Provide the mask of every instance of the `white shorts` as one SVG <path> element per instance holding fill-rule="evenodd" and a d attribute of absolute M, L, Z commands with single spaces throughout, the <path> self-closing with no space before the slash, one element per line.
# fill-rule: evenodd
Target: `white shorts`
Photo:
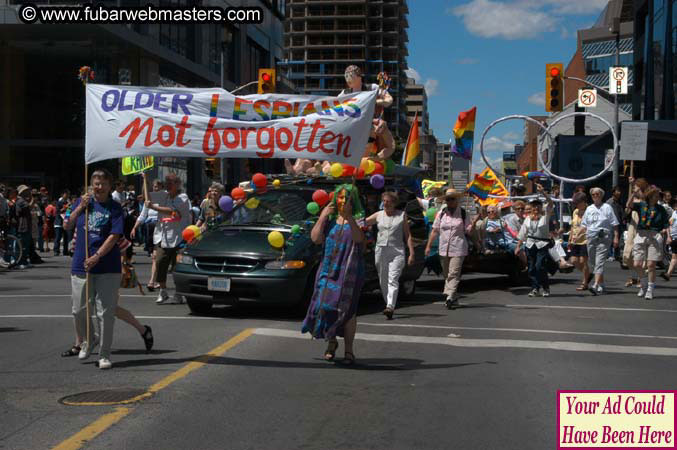
<path fill-rule="evenodd" d="M 662 234 L 653 230 L 638 230 L 633 243 L 633 258 L 635 262 L 645 261 L 661 261 L 662 259 L 664 242 Z"/>

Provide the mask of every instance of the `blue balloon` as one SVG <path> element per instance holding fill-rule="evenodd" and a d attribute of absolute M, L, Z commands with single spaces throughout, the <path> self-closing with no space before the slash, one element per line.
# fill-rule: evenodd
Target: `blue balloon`
<path fill-rule="evenodd" d="M 381 189 L 384 187 L 385 181 L 384 177 L 380 174 L 377 174 L 370 177 L 370 184 L 376 189 Z"/>
<path fill-rule="evenodd" d="M 232 197 L 231 197 L 227 195 L 223 195 L 219 200 L 219 207 L 225 212 L 229 212 L 233 210 L 234 203 Z"/>

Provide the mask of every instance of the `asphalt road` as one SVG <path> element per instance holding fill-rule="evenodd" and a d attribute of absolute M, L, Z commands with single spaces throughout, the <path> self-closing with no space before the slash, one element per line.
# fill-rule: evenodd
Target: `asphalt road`
<path fill-rule="evenodd" d="M 283 309 L 251 306 L 217 309 L 211 317 L 192 317 L 185 305 L 155 305 L 153 295 L 140 296 L 138 290 L 122 290 L 121 303 L 154 329 L 156 347 L 147 355 L 137 331 L 121 321 L 116 321 L 111 371 L 95 369 L 96 354 L 86 362 L 58 356 L 72 344 L 73 334 L 70 312 L 69 258 L 48 256 L 46 264 L 26 271 L 0 272 L 0 449 L 74 448 L 185 449 L 537 449 L 556 448 L 556 390 L 561 389 L 675 389 L 677 368 L 677 282 L 659 282 L 655 299 L 649 303 L 621 286 L 628 274 L 609 264 L 609 295 L 598 297 L 576 292 L 577 274 L 557 275 L 550 298 L 527 298 L 527 287 L 511 287 L 499 276 L 469 275 L 461 284 L 463 308 L 448 312 L 441 303 L 441 280 L 428 277 L 419 283 L 416 297 L 398 308 L 393 321 L 384 321 L 379 293 L 363 295 L 358 321 L 357 363 L 353 368 L 321 360 L 324 344 L 299 333 L 301 317 Z M 125 388 L 143 393 L 141 401 L 121 406 L 65 406 L 58 400 L 77 393 Z M 149 259 L 141 255 L 136 266 L 142 281 L 147 281 Z"/>

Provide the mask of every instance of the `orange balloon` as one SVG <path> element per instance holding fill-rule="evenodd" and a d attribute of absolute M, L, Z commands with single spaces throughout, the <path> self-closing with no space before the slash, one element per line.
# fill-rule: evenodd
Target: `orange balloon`
<path fill-rule="evenodd" d="M 372 173 L 375 174 L 384 174 L 385 169 L 382 163 L 378 162 L 374 162 L 374 165 L 375 167 Z"/>
<path fill-rule="evenodd" d="M 239 187 L 235 187 L 231 192 L 231 197 L 235 200 L 241 200 L 245 198 L 246 198 L 246 194 L 244 190 Z"/>
<path fill-rule="evenodd" d="M 342 176 L 345 177 L 351 176 L 354 174 L 355 170 L 356 169 L 352 166 L 348 165 L 344 165 L 343 167 L 343 171 Z"/>

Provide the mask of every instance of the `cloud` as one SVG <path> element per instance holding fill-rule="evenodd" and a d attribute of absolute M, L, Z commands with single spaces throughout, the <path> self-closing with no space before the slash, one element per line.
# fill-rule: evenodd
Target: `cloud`
<path fill-rule="evenodd" d="M 408 78 L 413 78 L 416 84 L 421 84 L 424 86 L 427 96 L 432 96 L 437 94 L 439 83 L 437 79 L 424 79 L 419 72 L 415 69 L 411 67 L 404 71 Z"/>
<path fill-rule="evenodd" d="M 566 27 L 561 27 L 560 36 L 561 39 L 566 39 L 570 37 L 571 35 Z"/>
<path fill-rule="evenodd" d="M 479 59 L 467 57 L 459 59 L 454 62 L 459 65 L 473 65 L 479 63 Z"/>
<path fill-rule="evenodd" d="M 532 38 L 551 29 L 555 24 L 555 20 L 547 14 L 534 8 L 529 8 L 522 6 L 518 3 L 510 3 L 496 2 L 489 0 L 471 0 L 469 3 L 452 8 L 450 13 L 462 19 L 464 24 L 470 33 L 485 38 L 498 38 L 510 40 Z"/>
<path fill-rule="evenodd" d="M 544 33 L 549 32 L 560 31 L 561 38 L 567 38 L 571 34 L 560 25 L 565 16 L 578 15 L 588 15 L 598 13 L 605 7 L 608 0 L 471 0 L 467 3 L 447 9 L 447 13 L 460 18 L 469 32 L 477 36 L 510 40 L 535 38 Z"/>
<path fill-rule="evenodd" d="M 538 92 L 531 95 L 527 98 L 528 103 L 538 106 L 544 106 L 545 104 L 545 93 L 543 92 Z"/>
<path fill-rule="evenodd" d="M 421 79 L 421 75 L 416 70 L 412 68 L 408 68 L 408 69 L 404 71 L 408 78 L 413 78 L 417 84 L 420 84 Z"/>
<path fill-rule="evenodd" d="M 510 151 L 514 150 L 515 142 L 511 142 L 503 138 L 500 138 L 496 136 L 492 136 L 484 140 L 484 151 Z"/>
<path fill-rule="evenodd" d="M 512 131 L 505 134 L 504 133 L 503 139 L 505 140 L 514 141 L 518 141 L 523 136 L 521 136 L 515 132 L 512 132 Z"/>
<path fill-rule="evenodd" d="M 429 97 L 437 94 L 437 90 L 439 85 L 439 81 L 435 79 L 429 79 L 425 81 L 424 85 L 426 92 L 427 96 Z"/>

